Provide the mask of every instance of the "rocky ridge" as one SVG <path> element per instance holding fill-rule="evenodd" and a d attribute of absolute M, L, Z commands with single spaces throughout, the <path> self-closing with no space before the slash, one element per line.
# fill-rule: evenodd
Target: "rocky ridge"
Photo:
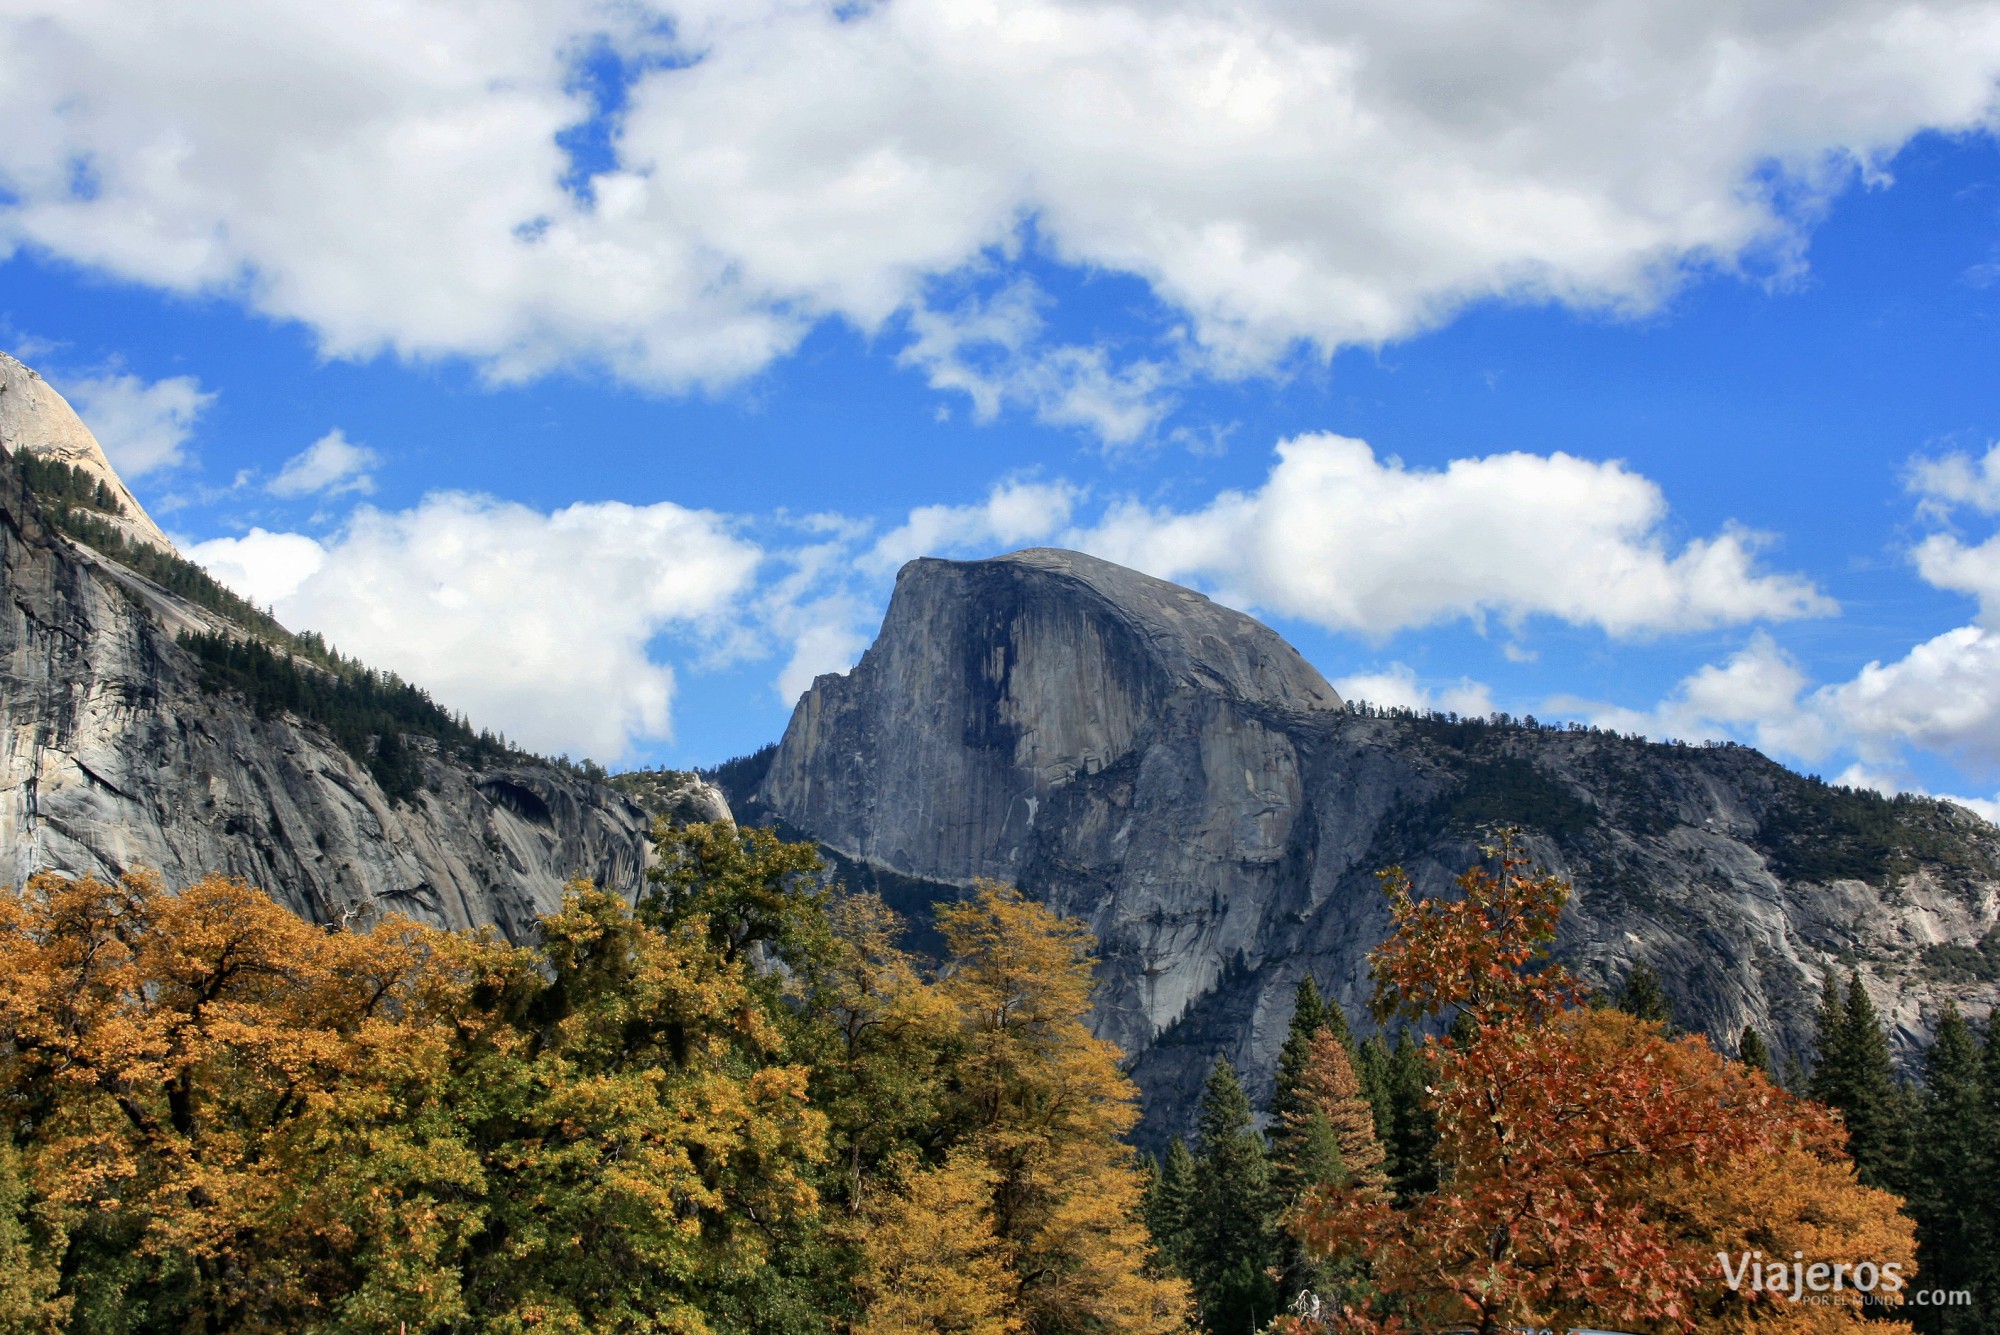
<path fill-rule="evenodd" d="M 1994 1005 L 1995 983 L 1936 966 L 1986 941 L 2000 913 L 2000 831 L 1950 803 L 1849 792 L 1794 774 L 1747 747 L 1674 745 L 1515 721 L 1398 715 L 1349 706 L 1273 631 L 1195 594 L 1079 554 L 1040 550 L 980 562 L 915 561 L 902 571 L 879 639 L 850 674 L 820 677 L 802 699 L 753 796 L 757 806 L 856 862 L 943 884 L 1000 876 L 1090 923 L 1102 943 L 1097 1029 L 1130 1053 L 1154 1133 L 1184 1127 L 1208 1063 L 1221 1051 L 1267 1090 L 1298 978 L 1309 970 L 1365 1029 L 1366 954 L 1388 927 L 1375 872 L 1401 863 L 1427 893 L 1444 891 L 1499 825 L 1520 826 L 1535 857 L 1575 883 L 1558 949 L 1588 977 L 1613 986 L 1641 959 L 1663 974 L 1680 1023 L 1727 1043 L 1754 1024 L 1782 1057 L 1805 1049 L 1821 979 L 1831 970 L 1859 969 L 1907 1055 L 1919 1046 L 1947 997 L 1977 1015 Z"/>
<path fill-rule="evenodd" d="M 122 513 L 106 516 L 104 521 L 130 540 L 172 553 L 174 545 L 146 512 L 110 464 L 96 438 L 63 397 L 40 374 L 9 355 L 0 352 L 0 450 L 25 450 L 40 458 L 71 465 L 108 487 Z"/>
<path fill-rule="evenodd" d="M 337 924 L 394 910 L 450 928 L 496 926 L 513 940 L 531 937 L 536 915 L 558 905 L 565 882 L 582 875 L 629 894 L 639 892 L 648 852 L 649 804 L 577 772 L 514 753 L 474 756 L 425 736 L 397 737 L 420 778 L 404 796 L 389 796 L 367 763 L 319 724 L 223 687 L 180 639 L 190 633 L 249 641 L 275 628 L 246 628 L 97 552 L 51 525 L 14 470 L 0 470 L 0 880 L 18 884 L 40 869 L 113 876 L 135 868 L 153 868 L 173 888 L 213 871 L 243 878 L 312 920 Z M 0 359 L 0 432 L 8 446 L 71 462 L 116 481 L 94 440 L 59 397 L 17 362 Z M 119 481 L 127 539 L 172 549 Z M 683 783 L 676 800 L 726 816 L 727 805 L 715 790 Z M 322 670 L 299 658 L 298 672 Z M 288 653 L 281 629 L 274 649 Z"/>

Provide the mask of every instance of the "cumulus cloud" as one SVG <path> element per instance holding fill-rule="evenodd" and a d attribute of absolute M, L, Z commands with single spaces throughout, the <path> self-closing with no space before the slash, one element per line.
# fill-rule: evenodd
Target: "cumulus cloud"
<path fill-rule="evenodd" d="M 114 469 L 126 480 L 181 463 L 185 457 L 184 448 L 201 413 L 214 402 L 216 394 L 202 390 L 195 376 L 178 376 L 150 382 L 130 373 L 112 373 L 64 380 L 63 391 L 98 440 Z"/>
<path fill-rule="evenodd" d="M 1544 615 L 1626 637 L 1833 613 L 1835 606 L 1804 578 L 1758 570 L 1759 535 L 1736 528 L 1674 547 L 1665 534 L 1668 505 L 1656 484 L 1619 463 L 1517 453 L 1455 460 L 1442 470 L 1424 470 L 1377 458 L 1365 442 L 1332 435 L 1308 435 L 1285 441 L 1263 486 L 1251 492 L 1225 492 L 1200 509 L 1180 513 L 1126 502 L 1074 538 L 1086 550 L 1161 577 L 1212 585 L 1224 600 L 1375 638 L 1460 617 L 1498 617 L 1509 623 Z"/>
<path fill-rule="evenodd" d="M 1679 682 L 1663 701 L 1648 711 L 1564 697 L 1551 700 L 1546 709 L 1555 716 L 1580 716 L 1597 725 L 1623 732 L 1686 740 L 1744 739 L 1781 756 L 1818 760 L 1847 739 L 1837 715 L 1823 707 L 1823 700 L 1804 698 L 1811 679 L 1767 632 L 1758 631 L 1743 648 L 1721 663 L 1705 665 Z"/>
<path fill-rule="evenodd" d="M 206 568 L 217 580 L 258 605 L 268 607 L 288 598 L 325 565 L 326 547 L 308 535 L 272 531 L 255 526 L 244 536 L 218 538 L 196 543 L 183 542 L 178 544 L 189 559 Z"/>
<path fill-rule="evenodd" d="M 875 332 L 922 305 L 939 276 L 1013 271 L 1023 253 L 1146 282 L 1198 361 L 1218 375 L 1267 369 L 1305 342 L 1322 350 L 1403 337 L 1490 297 L 1642 310 L 1694 268 L 1796 265 L 1814 205 L 1922 130 L 1987 128 L 2000 64 L 2000 11 L 1960 0 L 1759 5 L 1572 0 L 1559 3 L 1359 4 L 922 0 L 859 7 L 829 0 L 696 0 L 651 6 L 594 0 L 428 0 L 413 4 L 235 0 L 166 7 L 134 0 L 22 0 L 0 22 L 0 247 L 27 246 L 145 284 L 235 295 L 262 312 L 307 323 L 332 354 L 466 355 L 509 377 L 585 359 L 662 386 L 724 382 L 760 368 L 829 316 Z M 983 401 L 1129 433 L 1159 402 L 1139 359 L 1120 367 L 1074 348 L 1039 357 L 1027 343 L 967 373 L 963 345 L 916 319 L 913 364 Z M 558 137 L 595 115 L 573 61 L 601 44 L 640 71 L 608 136 L 612 157 L 581 182 Z"/>
<path fill-rule="evenodd" d="M 380 462 L 380 455 L 370 448 L 348 441 L 341 430 L 335 429 L 315 441 L 304 451 L 290 458 L 265 488 L 271 494 L 283 497 L 373 492 L 374 483 L 370 470 Z"/>
<path fill-rule="evenodd" d="M 715 514 L 673 505 L 579 504 L 548 514 L 474 495 L 440 494 L 405 512 L 359 509 L 338 536 L 323 544 L 301 535 L 261 533 L 199 545 L 193 555 L 249 596 L 265 595 L 286 624 L 320 631 L 344 651 L 424 685 L 442 702 L 532 748 L 617 759 L 638 739 L 670 737 L 674 671 L 648 654 L 655 637 L 675 632 L 696 638 L 731 616 L 735 601 L 751 590 L 761 553 Z"/>
<path fill-rule="evenodd" d="M 1919 497 L 1922 508 L 1933 515 L 1947 514 L 1954 508 L 1967 506 L 1988 514 L 2000 512 L 2000 444 L 1996 444 L 1977 460 L 1962 452 L 1917 459 L 1910 467 L 1907 480 L 1909 490 Z"/>
<path fill-rule="evenodd" d="M 1041 482 L 1030 479 L 1012 479 L 994 486 L 983 502 L 969 505 L 934 505 L 911 509 L 904 523 L 878 539 L 862 559 L 863 568 L 878 574 L 892 572 L 912 558 L 982 549 L 987 554 L 1047 540 L 1066 528 L 1084 490 L 1065 481 Z"/>
<path fill-rule="evenodd" d="M 1412 667 L 1396 661 L 1380 671 L 1348 675 L 1332 683 L 1346 701 L 1362 701 L 1383 707 L 1450 712 L 1468 716 L 1483 717 L 1495 711 L 1491 688 L 1462 675 L 1457 681 L 1432 688 L 1421 683 Z"/>
<path fill-rule="evenodd" d="M 1049 346 L 1040 338 L 1046 325 L 1039 309 L 1047 300 L 1031 282 L 1021 280 L 987 300 L 972 299 L 960 307 L 943 313 L 924 305 L 910 315 L 913 339 L 898 357 L 903 365 L 921 368 L 933 388 L 964 393 L 970 398 L 976 420 L 991 421 L 1005 405 L 1026 408 L 1039 422 L 1085 429 L 1109 446 L 1127 446 L 1146 437 L 1173 408 L 1168 388 L 1182 373 L 1159 362 L 1139 357 L 1120 366 L 1104 348 L 1074 345 Z"/>

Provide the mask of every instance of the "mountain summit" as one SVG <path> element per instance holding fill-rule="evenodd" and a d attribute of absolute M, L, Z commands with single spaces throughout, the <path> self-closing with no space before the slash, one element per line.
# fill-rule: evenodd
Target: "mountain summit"
<path fill-rule="evenodd" d="M 1298 980 L 1309 971 L 1364 1029 L 1368 953 L 1389 927 L 1375 872 L 1401 863 L 1425 892 L 1444 892 L 1500 826 L 1520 827 L 1533 856 L 1574 883 L 1558 949 L 1591 980 L 1613 989 L 1642 961 L 1664 976 L 1681 1026 L 1708 1033 L 1728 1052 L 1746 1024 L 1773 1038 L 1778 1057 L 1805 1052 L 1822 978 L 1856 969 L 1910 1051 L 1949 998 L 1976 1015 L 1991 1008 L 2000 900 L 2000 831 L 1951 803 L 1838 789 L 1793 773 L 1747 747 L 1662 744 L 1604 731 L 1350 707 L 1274 632 L 1195 593 L 1078 553 L 1036 550 L 985 561 L 916 560 L 902 570 L 879 639 L 849 674 L 820 677 L 801 700 L 754 800 L 849 859 L 948 887 L 986 876 L 1006 879 L 1091 925 L 1102 944 L 1096 1027 L 1132 1056 L 1156 1134 L 1184 1129 L 1194 1095 L 1217 1052 L 1267 1091 Z"/>
<path fill-rule="evenodd" d="M 145 544 L 169 554 L 176 549 L 115 472 L 96 438 L 66 400 L 35 371 L 8 354 L 0 353 L 0 450 L 25 451 L 34 457 L 72 467 L 107 488 L 116 503 L 103 520 L 130 541 Z"/>

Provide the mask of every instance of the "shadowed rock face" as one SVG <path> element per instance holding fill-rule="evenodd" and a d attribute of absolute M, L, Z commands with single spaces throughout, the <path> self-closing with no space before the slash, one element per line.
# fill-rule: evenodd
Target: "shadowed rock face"
<path fill-rule="evenodd" d="M 1806 780 L 1747 748 L 1662 746 L 1608 734 L 1356 713 L 1273 631 L 1188 591 L 1079 554 L 1037 550 L 981 562 L 916 561 L 903 570 L 879 639 L 850 674 L 821 677 L 802 699 L 756 796 L 778 816 L 851 858 L 933 881 L 1006 878 L 1094 927 L 1102 947 L 1097 1029 L 1130 1053 L 1147 1102 L 1149 1137 L 1185 1129 L 1208 1064 L 1223 1052 L 1267 1092 L 1298 979 L 1308 969 L 1366 1031 L 1366 953 L 1388 930 L 1375 871 L 1400 862 L 1427 893 L 1445 890 L 1496 824 L 1521 826 L 1536 857 L 1575 882 L 1559 949 L 1589 977 L 1615 985 L 1642 958 L 1663 974 L 1683 1024 L 1727 1042 L 1752 1023 L 1784 1054 L 1804 1049 L 1821 976 L 1858 963 L 1907 1053 L 1921 1040 L 1946 996 L 1977 1015 L 1993 1005 L 1994 985 L 1940 978 L 1927 947 L 1978 942 L 2000 913 L 2000 832 L 1950 804 L 1846 794 Z"/>
<path fill-rule="evenodd" d="M 532 936 L 535 916 L 559 905 L 564 882 L 582 875 L 632 895 L 642 883 L 649 816 L 640 806 L 602 785 L 532 763 L 480 771 L 445 756 L 418 737 L 427 790 L 396 804 L 325 731 L 285 715 L 263 720 L 238 697 L 201 691 L 199 665 L 174 642 L 177 629 L 214 629 L 220 620 L 47 529 L 7 469 L 0 472 L 0 773 L 0 883 L 19 883 L 40 869 L 111 876 L 139 867 L 155 869 L 173 889 L 212 871 L 242 877 L 309 919 L 329 922 L 393 910 L 451 928 L 494 924 L 516 941 Z"/>

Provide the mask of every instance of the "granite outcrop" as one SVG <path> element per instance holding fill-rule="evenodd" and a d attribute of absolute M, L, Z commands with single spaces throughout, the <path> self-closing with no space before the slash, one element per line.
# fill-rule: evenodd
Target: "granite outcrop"
<path fill-rule="evenodd" d="M 537 915 L 559 905 L 565 883 L 580 876 L 635 896 L 643 884 L 652 815 L 648 805 L 579 770 L 512 753 L 469 758 L 422 735 L 400 738 L 422 775 L 412 792 L 391 798 L 365 763 L 320 725 L 284 711 L 263 709 L 204 678 L 203 665 L 182 643 L 183 634 L 245 636 L 245 631 L 51 526 L 14 469 L 0 468 L 0 829 L 0 883 L 18 884 L 41 869 L 110 877 L 138 868 L 154 869 L 172 889 L 214 872 L 244 878 L 311 920 L 336 925 L 398 912 L 451 928 L 496 927 L 513 940 L 531 939 Z M 117 478 L 63 401 L 12 359 L 0 359 L 0 440 Z M 126 538 L 172 549 L 120 481 Z M 711 815 L 728 813 L 720 794 L 696 783 L 677 790 L 684 803 Z"/>
<path fill-rule="evenodd" d="M 1997 989 L 1975 966 L 2000 914 L 2000 831 L 1951 803 L 1847 791 L 1792 772 L 1747 747 L 1679 745 L 1503 718 L 1462 719 L 1349 706 L 1277 633 L 1200 595 L 1077 553 L 1035 549 L 981 562 L 918 560 L 902 569 L 879 639 L 850 673 L 820 677 L 801 700 L 751 801 L 850 860 L 948 886 L 1001 877 L 1092 925 L 1102 945 L 1096 1028 L 1127 1051 L 1147 1101 L 1149 1134 L 1184 1128 L 1206 1067 L 1222 1052 L 1267 1092 L 1298 979 L 1309 971 L 1366 1030 L 1367 953 L 1388 930 L 1376 872 L 1400 863 L 1427 893 L 1444 893 L 1499 827 L 1518 826 L 1535 858 L 1574 882 L 1558 950 L 1591 980 L 1613 987 L 1641 960 L 1663 975 L 1680 1023 L 1731 1048 L 1745 1025 L 1757 1027 L 1782 1058 L 1805 1051 L 1822 978 L 1859 970 L 1907 1055 L 1918 1049 L 1945 999 L 1984 1015 Z"/>

